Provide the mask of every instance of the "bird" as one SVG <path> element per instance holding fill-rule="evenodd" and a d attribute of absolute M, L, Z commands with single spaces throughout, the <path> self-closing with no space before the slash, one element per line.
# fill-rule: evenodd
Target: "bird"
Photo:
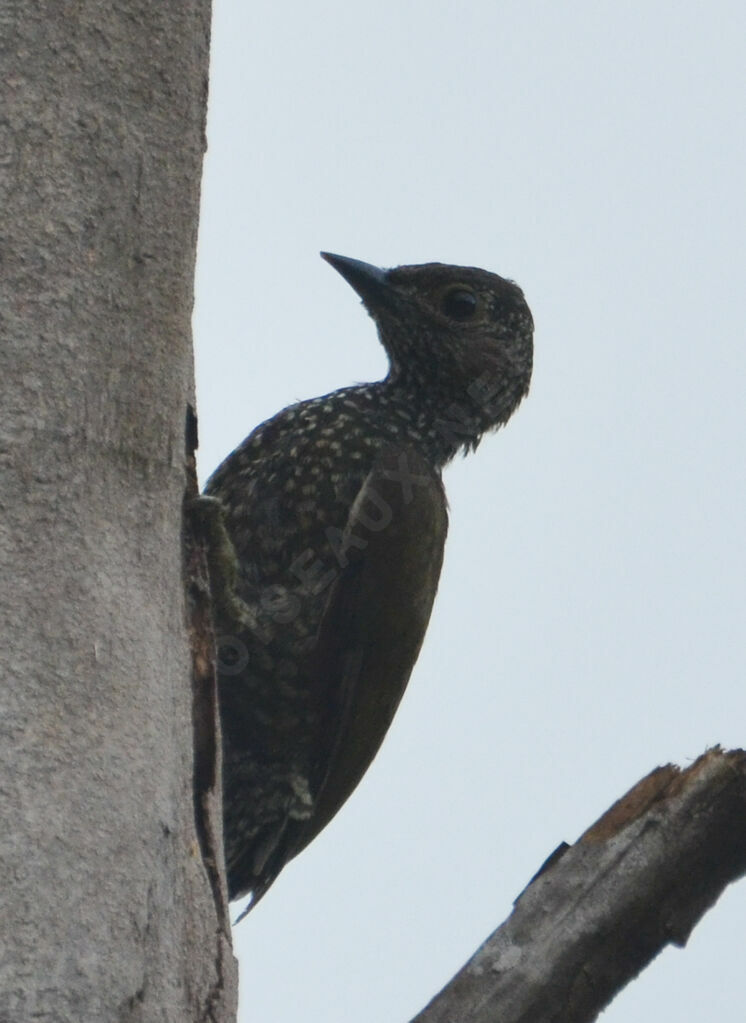
<path fill-rule="evenodd" d="M 390 366 L 383 380 L 349 386 L 289 406 L 254 429 L 210 476 L 203 493 L 219 515 L 223 570 L 213 603 L 223 752 L 223 824 L 228 893 L 231 900 L 250 894 L 252 909 L 286 866 L 331 820 L 355 788 L 378 751 L 407 684 L 423 640 L 437 590 L 449 519 L 441 471 L 457 453 L 475 451 L 483 435 L 506 424 L 529 390 L 533 360 L 533 319 L 521 288 L 511 280 L 479 268 L 433 263 L 385 268 L 324 251 L 320 254 L 356 292 L 376 327 Z"/>

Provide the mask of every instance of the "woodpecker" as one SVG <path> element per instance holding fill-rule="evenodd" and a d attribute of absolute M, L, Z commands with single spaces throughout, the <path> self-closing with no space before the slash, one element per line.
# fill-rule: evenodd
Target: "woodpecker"
<path fill-rule="evenodd" d="M 224 841 L 230 899 L 251 893 L 254 906 L 286 864 L 318 834 L 352 792 L 378 750 L 399 703 L 420 649 L 437 589 L 448 522 L 441 470 L 459 452 L 475 451 L 483 435 L 505 424 L 528 392 L 533 360 L 533 319 L 520 287 L 511 281 L 481 269 L 433 263 L 382 269 L 348 257 L 321 253 L 357 293 L 375 323 L 390 366 L 383 380 L 343 388 L 287 407 L 255 429 L 216 469 L 204 491 L 220 515 L 224 550 L 229 550 L 231 595 L 214 596 L 223 751 Z"/>

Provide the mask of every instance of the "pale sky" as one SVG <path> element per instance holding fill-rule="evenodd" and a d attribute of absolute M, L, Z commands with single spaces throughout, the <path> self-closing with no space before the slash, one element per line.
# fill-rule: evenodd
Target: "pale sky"
<path fill-rule="evenodd" d="M 210 108 L 195 317 L 202 479 L 256 424 L 292 402 L 385 373 L 385 360 L 373 327 L 352 290 L 317 255 L 321 248 L 382 265 L 432 261 L 478 265 L 519 281 L 537 321 L 532 391 L 509 425 L 444 474 L 452 512 L 445 566 L 431 626 L 403 704 L 381 752 L 352 799 L 315 843 L 286 869 L 264 901 L 234 932 L 241 973 L 241 1023 L 404 1023 L 430 999 L 509 912 L 512 901 L 560 840 L 572 841 L 643 774 L 669 760 L 685 765 L 711 745 L 746 746 L 746 506 L 743 279 L 746 272 L 746 9 L 742 2 L 476 2 L 215 0 Z M 746 882 L 729 889 L 683 950 L 667 950 L 602 1016 L 603 1023 L 695 1023 L 743 1015 L 743 946 Z"/>

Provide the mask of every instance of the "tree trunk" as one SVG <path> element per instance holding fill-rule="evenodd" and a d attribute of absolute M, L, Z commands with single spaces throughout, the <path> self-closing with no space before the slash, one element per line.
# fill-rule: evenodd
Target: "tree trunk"
<path fill-rule="evenodd" d="M 0 581 L 0 862 L 0 1021 L 228 1021 L 235 1013 L 235 976 L 224 904 L 194 816 L 191 671 L 181 550 L 181 505 L 186 486 L 184 420 L 193 389 L 190 323 L 208 66 L 209 0 L 130 0 L 120 3 L 19 0 L 6 5 L 0 28 L 4 90 L 0 128 L 2 389 Z"/>

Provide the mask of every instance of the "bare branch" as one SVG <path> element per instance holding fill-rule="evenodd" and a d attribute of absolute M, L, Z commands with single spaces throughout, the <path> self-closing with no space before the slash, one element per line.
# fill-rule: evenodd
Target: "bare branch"
<path fill-rule="evenodd" d="M 413 1023 L 579 1023 L 591 1022 L 621 989 L 668 944 L 684 945 L 696 923 L 715 902 L 727 885 L 746 873 L 746 751 L 706 751 L 687 771 L 671 765 L 655 769 L 606 812 L 573 846 L 558 850 L 517 899 L 514 911 Z"/>

